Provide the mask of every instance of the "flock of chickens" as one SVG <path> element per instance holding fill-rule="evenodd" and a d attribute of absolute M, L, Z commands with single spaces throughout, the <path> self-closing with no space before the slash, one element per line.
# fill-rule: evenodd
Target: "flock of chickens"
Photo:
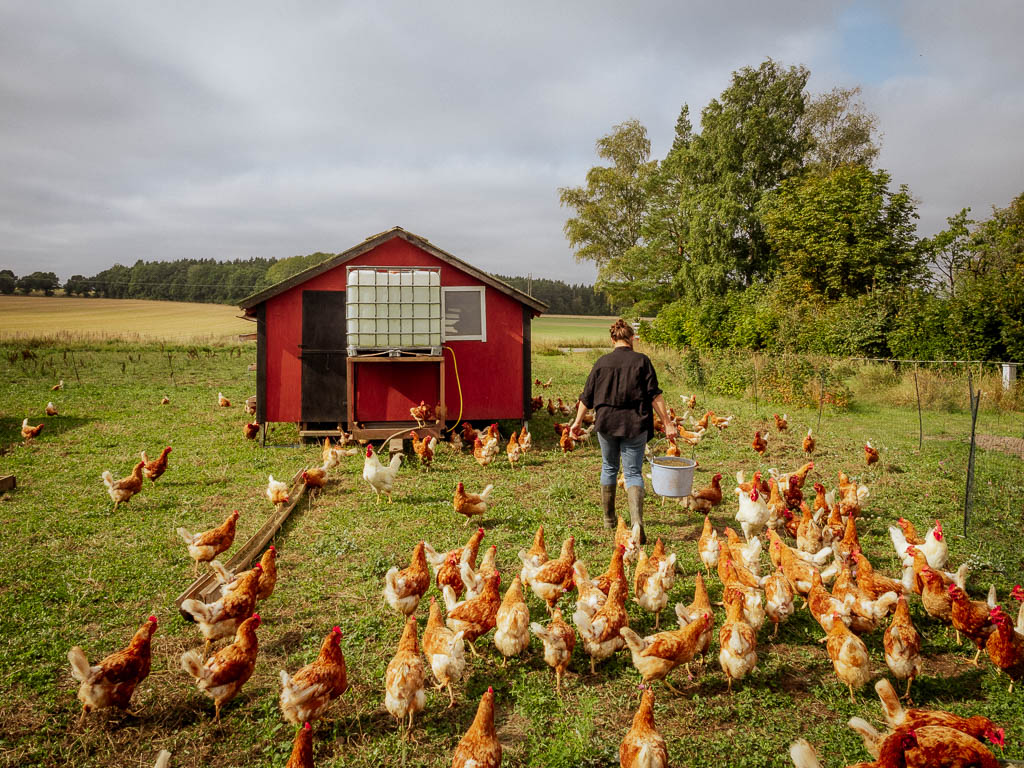
<path fill-rule="evenodd" d="M 921 636 L 909 618 L 908 599 L 916 593 L 927 613 L 969 639 L 999 669 L 1017 681 L 1024 673 L 1024 589 L 1015 586 L 1011 597 L 1023 602 L 1015 623 L 997 603 L 994 586 L 985 602 L 971 600 L 965 594 L 966 565 L 947 573 L 948 553 L 940 521 L 923 537 L 902 517 L 889 533 L 904 570 L 899 580 L 879 574 L 860 550 L 857 522 L 870 491 L 841 472 L 834 491 L 815 481 L 810 502 L 802 492 L 815 464 L 810 461 L 792 472 L 736 476 L 737 520 L 743 536 L 728 526 L 719 535 L 708 513 L 725 502 L 719 474 L 685 501 L 687 508 L 706 514 L 696 549 L 709 577 L 714 570 L 723 587 L 724 618 L 717 618 L 701 572 L 696 572 L 693 602 L 674 605 L 678 628 L 657 631 L 677 576 L 676 559 L 659 537 L 649 552 L 639 542 L 639 525 L 631 530 L 620 516 L 606 571 L 592 577 L 568 535 L 555 558 L 549 556 L 541 525 L 530 548 L 518 551 L 519 571 L 502 595 L 496 545 L 479 557 L 485 530 L 479 527 L 462 547 L 439 553 L 424 540 L 415 545 L 407 568 L 393 567 L 385 574 L 383 594 L 388 605 L 405 617 L 404 629 L 384 679 L 384 706 L 409 732 L 426 703 L 428 675 L 456 706 L 456 687 L 467 675 L 467 645 L 473 657 L 490 631 L 503 663 L 527 652 L 533 635 L 540 639 L 559 693 L 578 640 L 592 669 L 625 649 L 643 682 L 639 707 L 619 749 L 623 768 L 667 767 L 666 742 L 654 726 L 654 682 L 676 691 L 667 677 L 680 666 L 693 681 L 690 664 L 707 654 L 718 622 L 719 665 L 730 690 L 756 668 L 760 629 L 769 620 L 775 631 L 794 613 L 798 597 L 821 626 L 826 652 L 851 697 L 874 677 L 861 634 L 884 630 L 885 661 L 892 676 L 910 686 L 923 667 Z M 181 667 L 214 702 L 216 719 L 253 673 L 259 648 L 257 604 L 270 597 L 277 582 L 276 550 L 272 545 L 252 569 L 232 574 L 216 558 L 233 544 L 239 512 L 232 512 L 219 527 L 198 534 L 177 530 L 195 564 L 209 563 L 221 590 L 214 603 L 186 599 L 181 608 L 192 616 L 206 645 L 183 653 Z M 985 717 L 964 718 L 941 711 L 905 708 L 885 678 L 876 683 L 889 733 L 881 733 L 859 717 L 850 721 L 875 761 L 864 766 L 996 765 L 981 738 L 1002 746 L 1002 731 Z M 282 717 L 298 727 L 288 768 L 312 766 L 312 725 L 348 687 L 341 629 L 335 627 L 325 636 L 316 660 L 292 674 L 280 670 Z M 72 648 L 68 655 L 85 719 L 87 712 L 113 706 L 126 710 L 136 687 L 150 672 L 151 640 L 159 622 L 150 615 L 126 647 L 91 666 L 82 648 Z M 493 768 L 501 763 L 501 747 L 494 726 L 495 693 L 490 687 L 480 700 L 475 719 L 452 755 L 455 768 Z M 102 476 L 116 507 L 141 490 L 144 476 L 155 482 L 167 469 L 169 446 L 152 462 L 143 454 L 130 476 L 116 482 L 107 471 Z M 502 444 L 497 424 L 479 432 L 464 424 L 448 444 L 453 451 L 472 443 L 474 460 L 486 467 L 499 455 Z M 368 444 L 362 476 L 376 494 L 390 498 L 402 458 L 399 453 L 383 464 Z M 301 473 L 308 488 L 322 488 L 341 457 L 357 453 L 341 444 L 324 443 L 323 465 Z M 702 419 L 685 421 L 697 402 L 692 396 L 680 425 L 680 439 L 695 445 L 710 425 L 723 429 L 733 421 L 708 411 Z M 487 511 L 492 485 L 473 495 L 458 483 L 453 508 L 468 520 Z M 630 627 L 625 601 L 630 598 L 655 617 L 654 634 L 643 636 Z M 504 445 L 512 468 L 533 443 L 525 427 Z M 790 750 L 797 768 L 818 766 L 812 746 L 800 740 Z M 411 432 L 415 451 L 429 468 L 438 440 Z M 569 452 L 590 433 L 556 425 L 561 451 Z M 433 583 L 440 594 L 429 598 L 428 621 L 420 637 L 415 611 Z M 288 503 L 288 486 L 270 476 L 266 496 L 274 504 Z M 546 606 L 546 622 L 532 621 L 525 593 L 527 588 Z M 751 446 L 763 456 L 766 438 L 758 431 Z M 880 459 L 869 442 L 864 449 L 868 467 Z M 801 446 L 810 455 L 816 448 L 809 430 Z M 779 433 L 788 430 L 787 417 L 774 416 Z M 225 638 L 232 640 L 210 656 L 210 649 Z M 769 566 L 761 560 L 766 545 Z"/>

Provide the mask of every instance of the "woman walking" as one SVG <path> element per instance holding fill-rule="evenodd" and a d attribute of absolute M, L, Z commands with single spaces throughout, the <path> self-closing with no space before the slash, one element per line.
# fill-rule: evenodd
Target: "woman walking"
<path fill-rule="evenodd" d="M 644 483 L 642 469 L 646 443 L 653 437 L 653 412 L 664 422 L 668 438 L 677 435 L 676 425 L 669 417 L 653 365 L 647 356 L 633 350 L 634 329 L 621 318 L 609 328 L 614 350 L 599 359 L 593 366 L 582 393 L 572 428 L 578 428 L 587 409 L 595 409 L 595 423 L 602 454 L 601 488 L 605 527 L 616 527 L 615 501 L 617 480 L 620 464 L 624 473 L 631 526 L 641 525 L 640 542 L 645 544 L 646 538 L 643 526 Z"/>

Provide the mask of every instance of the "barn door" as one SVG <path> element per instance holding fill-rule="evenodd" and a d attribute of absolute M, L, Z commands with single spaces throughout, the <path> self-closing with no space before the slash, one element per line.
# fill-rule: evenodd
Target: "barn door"
<path fill-rule="evenodd" d="M 345 291 L 321 291 L 305 290 L 303 295 L 301 360 L 302 364 L 301 387 L 301 420 L 306 423 L 338 424 L 346 419 L 346 344 Z"/>

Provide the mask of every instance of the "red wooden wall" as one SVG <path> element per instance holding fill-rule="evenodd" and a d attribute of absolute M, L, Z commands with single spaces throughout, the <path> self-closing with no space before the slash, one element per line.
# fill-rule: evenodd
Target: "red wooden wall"
<path fill-rule="evenodd" d="M 345 290 L 346 266 L 441 267 L 441 286 L 480 286 L 482 282 L 397 236 L 354 259 L 266 300 L 266 420 L 272 422 L 299 422 L 301 417 L 301 363 L 299 357 L 302 327 L 302 290 Z M 487 285 L 485 292 L 487 341 L 447 341 L 457 358 L 463 401 L 463 420 L 521 419 L 523 412 L 523 305 L 519 301 Z M 359 421 L 409 420 L 408 407 L 436 396 L 436 378 L 426 365 L 370 363 L 357 366 L 356 415 Z M 445 352 L 446 403 L 449 421 L 459 415 L 459 396 L 451 352 Z"/>

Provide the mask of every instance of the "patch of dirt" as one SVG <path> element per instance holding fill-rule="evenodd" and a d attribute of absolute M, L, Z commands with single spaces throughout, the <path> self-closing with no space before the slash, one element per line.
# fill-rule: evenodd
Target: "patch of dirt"
<path fill-rule="evenodd" d="M 977 446 L 986 450 L 997 450 L 1024 459 L 1024 439 L 1004 436 L 978 434 L 976 438 Z M 926 436 L 924 440 L 957 441 L 969 443 L 969 438 L 959 438 L 951 436 Z"/>

